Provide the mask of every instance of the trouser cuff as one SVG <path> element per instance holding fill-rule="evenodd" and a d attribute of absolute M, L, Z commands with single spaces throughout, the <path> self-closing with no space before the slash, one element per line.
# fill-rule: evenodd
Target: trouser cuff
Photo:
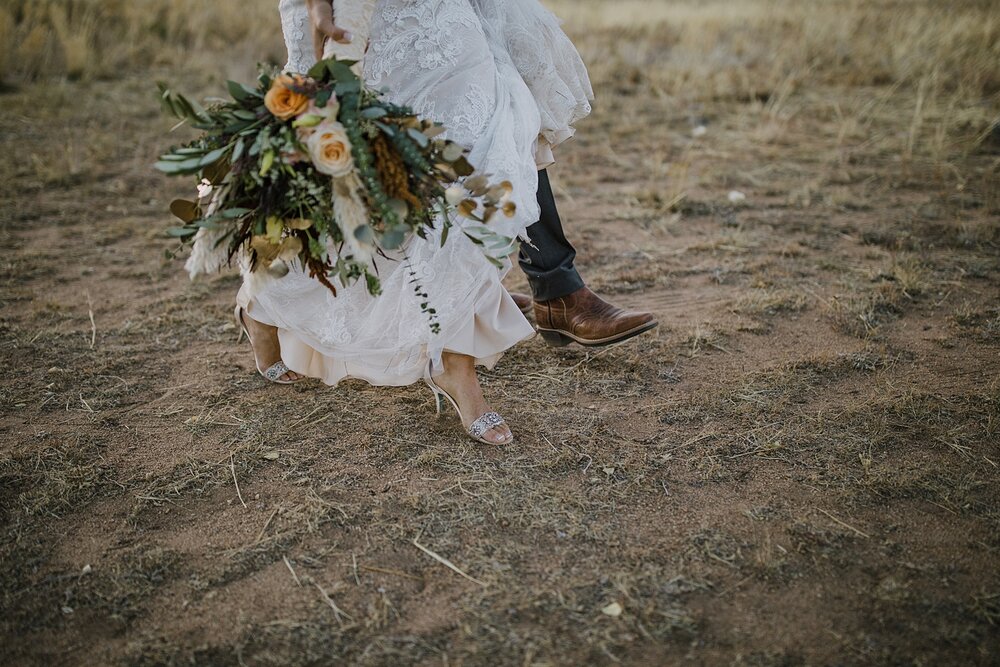
<path fill-rule="evenodd" d="M 566 296 L 584 287 L 585 283 L 574 267 L 560 267 L 541 274 L 529 275 L 528 280 L 535 301 L 545 301 Z"/>

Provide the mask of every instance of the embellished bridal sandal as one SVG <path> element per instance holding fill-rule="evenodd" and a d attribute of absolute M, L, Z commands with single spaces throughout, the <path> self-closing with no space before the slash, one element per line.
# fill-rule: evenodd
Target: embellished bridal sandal
<path fill-rule="evenodd" d="M 512 434 L 503 436 L 501 440 L 494 442 L 486 439 L 482 436 L 495 427 L 506 424 L 505 420 L 495 411 L 488 411 L 476 419 L 467 429 L 467 433 L 472 439 L 485 444 L 494 445 L 506 445 L 512 443 L 514 438 Z M 465 420 L 456 400 L 449 394 L 435 383 L 431 375 L 429 363 L 424 380 L 433 393 L 435 398 L 436 413 L 440 415 L 445 406 L 445 398 L 453 407 L 464 427 Z"/>
<path fill-rule="evenodd" d="M 255 355 L 255 366 L 262 377 L 271 382 L 278 384 L 294 384 L 306 378 L 302 377 L 292 380 L 281 380 L 280 378 L 291 371 L 282 360 L 280 360 L 266 369 L 261 369 Z M 250 344 L 252 350 L 253 346 L 251 337 L 243 316 L 244 315 L 242 307 L 237 306 L 234 314 L 241 327 L 242 335 L 245 335 Z"/>

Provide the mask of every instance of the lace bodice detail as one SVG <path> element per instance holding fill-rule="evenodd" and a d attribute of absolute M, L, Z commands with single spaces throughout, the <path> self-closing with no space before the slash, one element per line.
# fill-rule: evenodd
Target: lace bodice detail
<path fill-rule="evenodd" d="M 467 3 L 457 3 L 446 0 L 380 2 L 376 9 L 374 30 L 379 39 L 366 64 L 366 71 L 373 85 L 379 86 L 392 72 L 401 69 L 437 70 L 443 72 L 458 64 L 458 59 L 464 52 L 470 38 L 482 38 L 482 30 L 477 17 Z"/>

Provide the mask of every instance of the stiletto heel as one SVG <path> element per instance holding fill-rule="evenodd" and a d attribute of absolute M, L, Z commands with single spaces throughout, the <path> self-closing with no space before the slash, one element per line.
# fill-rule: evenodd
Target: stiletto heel
<path fill-rule="evenodd" d="M 255 355 L 255 365 L 260 375 L 269 381 L 278 384 L 294 384 L 306 378 L 302 377 L 294 380 L 280 380 L 281 376 L 291 371 L 281 360 L 266 369 L 261 369 Z M 243 307 L 237 306 L 235 310 L 234 315 L 240 326 L 240 332 L 237 342 L 245 335 L 253 351 L 253 343 L 243 317 Z"/>
<path fill-rule="evenodd" d="M 488 431 L 498 426 L 506 424 L 505 420 L 495 411 L 488 411 L 476 419 L 467 429 L 467 433 L 474 441 L 492 445 L 503 445 L 510 444 L 513 440 L 513 434 L 507 439 L 500 442 L 493 442 L 481 437 Z M 432 362 L 428 362 L 424 380 L 434 395 L 437 414 L 441 415 L 445 398 L 455 410 L 464 427 L 465 421 L 457 402 L 450 394 L 435 383 L 431 373 L 431 366 Z"/>

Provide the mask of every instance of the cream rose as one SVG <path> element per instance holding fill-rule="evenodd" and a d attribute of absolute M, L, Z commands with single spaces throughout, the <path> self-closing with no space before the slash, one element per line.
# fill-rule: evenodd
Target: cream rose
<path fill-rule="evenodd" d="M 331 121 L 326 121 L 315 127 L 307 141 L 307 146 L 312 161 L 317 171 L 335 177 L 344 177 L 351 173 L 354 167 L 351 146 L 344 128 L 339 122 Z"/>

